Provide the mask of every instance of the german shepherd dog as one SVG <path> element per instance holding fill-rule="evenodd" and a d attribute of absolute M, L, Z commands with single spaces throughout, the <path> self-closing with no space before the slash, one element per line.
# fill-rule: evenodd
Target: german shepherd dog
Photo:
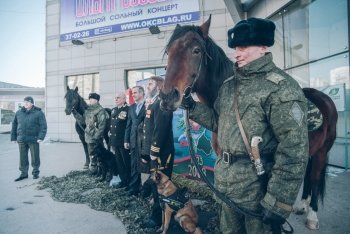
<path fill-rule="evenodd" d="M 189 233 L 200 234 L 202 233 L 201 229 L 197 226 L 198 222 L 198 215 L 190 199 L 185 196 L 186 191 L 178 189 L 170 179 L 165 174 L 158 170 L 151 175 L 151 179 L 156 183 L 159 196 L 160 203 L 163 208 L 162 217 L 162 226 L 156 232 L 162 232 L 162 234 L 166 234 L 168 230 L 172 214 L 172 213 L 176 212 L 174 218 L 179 223 L 183 230 Z"/>

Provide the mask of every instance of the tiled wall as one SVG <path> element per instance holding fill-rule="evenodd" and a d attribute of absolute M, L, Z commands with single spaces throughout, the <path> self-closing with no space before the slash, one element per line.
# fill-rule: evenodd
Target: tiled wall
<path fill-rule="evenodd" d="M 65 76 L 71 75 L 93 73 L 98 72 L 100 75 L 100 84 L 101 104 L 106 107 L 113 107 L 115 93 L 124 89 L 125 70 L 161 66 L 166 64 L 166 60 L 163 58 L 164 48 L 175 26 L 160 27 L 162 33 L 158 35 L 151 35 L 148 30 L 142 30 L 133 32 L 117 34 L 113 36 L 109 36 L 86 43 L 80 46 L 76 46 L 69 43 L 59 45 L 59 0 L 47 0 L 46 33 L 46 94 L 48 129 L 48 135 L 52 140 L 71 141 L 79 141 L 78 136 L 75 131 L 74 126 L 74 118 L 71 116 L 66 116 L 64 112 L 65 104 L 64 97 L 66 89 L 64 81 Z M 202 15 L 201 20 L 198 25 L 207 20 L 210 13 L 212 16 L 210 34 L 213 39 L 220 45 L 229 56 L 231 56 L 232 50 L 227 47 L 226 36 L 227 29 L 234 25 L 225 5 L 224 0 L 200 0 L 200 6 Z"/>

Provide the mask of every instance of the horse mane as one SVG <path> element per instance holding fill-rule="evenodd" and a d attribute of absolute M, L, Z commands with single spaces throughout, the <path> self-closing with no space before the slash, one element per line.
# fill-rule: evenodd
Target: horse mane
<path fill-rule="evenodd" d="M 206 51 L 209 57 L 207 61 L 206 68 L 207 66 L 207 79 L 211 79 L 213 87 L 218 91 L 224 80 L 233 75 L 233 62 L 228 58 L 223 50 L 209 37 L 206 40 Z"/>
<path fill-rule="evenodd" d="M 214 41 L 209 35 L 205 38 L 199 26 L 189 25 L 184 26 L 177 26 L 175 29 L 166 46 L 166 51 L 168 51 L 172 43 L 176 40 L 182 37 L 189 32 L 193 32 L 196 33 L 203 39 L 205 46 L 206 59 L 204 59 L 205 64 L 204 64 L 207 71 L 206 75 L 202 80 L 197 82 L 202 82 L 202 88 L 194 87 L 193 91 L 197 93 L 204 98 L 209 106 L 212 106 L 218 94 L 218 90 L 219 90 L 224 80 L 233 75 L 233 62 L 227 57 L 225 53 Z M 209 90 L 203 90 L 203 85 Z"/>

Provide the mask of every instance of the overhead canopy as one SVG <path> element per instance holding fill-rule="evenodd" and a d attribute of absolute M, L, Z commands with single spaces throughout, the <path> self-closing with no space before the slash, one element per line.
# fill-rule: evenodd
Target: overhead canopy
<path fill-rule="evenodd" d="M 224 0 L 226 6 L 234 22 L 237 22 L 243 19 L 245 19 L 245 12 L 247 12 L 260 0 Z"/>

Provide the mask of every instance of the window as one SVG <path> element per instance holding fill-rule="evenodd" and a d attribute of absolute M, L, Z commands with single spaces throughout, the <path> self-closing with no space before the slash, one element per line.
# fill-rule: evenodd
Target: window
<path fill-rule="evenodd" d="M 333 56 L 329 58 L 321 60 L 317 62 L 308 64 L 291 69 L 286 71 L 296 79 L 301 86 L 304 87 L 322 88 L 328 86 L 345 83 L 346 90 L 350 88 L 349 81 L 349 74 L 348 57 L 341 54 L 342 55 Z"/>
<path fill-rule="evenodd" d="M 296 1 L 270 18 L 276 25 L 275 44 L 272 49 L 276 64 L 280 67 L 288 69 L 321 59 L 343 53 L 349 53 L 348 11 L 347 0 L 339 0 L 335 1 L 323 0 L 315 0 L 313 1 Z"/>
<path fill-rule="evenodd" d="M 88 97 L 89 93 L 94 92 L 98 93 L 100 92 L 99 81 L 100 81 L 98 72 L 93 74 L 75 75 L 66 77 L 66 83 L 70 89 L 75 89 L 73 88 L 78 87 L 78 91 L 81 96 L 86 100 L 88 100 Z"/>
<path fill-rule="evenodd" d="M 135 86 L 136 86 L 138 80 L 139 81 L 144 80 L 149 78 L 152 76 L 157 76 L 164 75 L 166 71 L 165 72 L 165 67 L 159 67 L 155 68 L 148 68 L 144 69 L 130 70 L 126 71 L 126 82 L 127 88 L 131 88 Z"/>
<path fill-rule="evenodd" d="M 334 102 L 338 111 L 337 134 L 337 138 L 333 147 L 330 159 L 330 163 L 335 165 L 348 167 L 348 147 L 350 119 L 349 117 L 350 109 L 350 95 L 349 52 L 349 0 L 296 0 L 276 14 L 269 18 L 276 23 L 275 40 L 275 44 L 271 49 L 276 65 L 284 69 L 303 87 L 310 87 L 315 88 L 330 96 Z M 343 152 L 344 159 L 339 158 Z M 338 162 L 345 161 L 345 165 Z M 332 159 L 337 156 L 339 159 Z"/>
<path fill-rule="evenodd" d="M 11 124 L 14 118 L 15 114 L 16 113 L 12 110 L 8 109 L 4 109 L 0 108 L 0 125 L 6 125 Z"/>

